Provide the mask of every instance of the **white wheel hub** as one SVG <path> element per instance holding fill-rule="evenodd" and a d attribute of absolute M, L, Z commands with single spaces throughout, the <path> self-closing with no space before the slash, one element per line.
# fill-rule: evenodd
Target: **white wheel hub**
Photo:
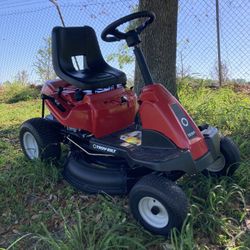
<path fill-rule="evenodd" d="M 23 135 L 23 145 L 25 149 L 26 154 L 27 154 L 30 159 L 38 159 L 39 157 L 39 150 L 37 142 L 34 136 L 29 132 L 25 132 Z"/>
<path fill-rule="evenodd" d="M 163 228 L 168 225 L 169 219 L 169 215 L 167 210 L 163 204 L 161 202 L 154 198 L 150 197 L 144 197 L 139 201 L 138 208 L 139 212 L 144 221 L 148 223 L 151 226 L 157 228 Z"/>

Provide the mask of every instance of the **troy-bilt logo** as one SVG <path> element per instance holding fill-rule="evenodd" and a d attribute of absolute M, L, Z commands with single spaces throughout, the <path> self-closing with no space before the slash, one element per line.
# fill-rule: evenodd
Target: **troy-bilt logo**
<path fill-rule="evenodd" d="M 105 152 L 112 153 L 116 153 L 116 149 L 106 147 L 101 145 L 94 144 L 91 146 L 95 149 Z"/>

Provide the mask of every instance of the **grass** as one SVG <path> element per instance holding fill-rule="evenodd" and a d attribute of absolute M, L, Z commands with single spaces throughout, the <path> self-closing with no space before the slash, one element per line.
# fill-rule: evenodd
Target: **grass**
<path fill-rule="evenodd" d="M 189 213 L 181 232 L 173 230 L 169 239 L 152 235 L 141 228 L 133 219 L 129 211 L 126 197 L 92 196 L 76 191 L 65 182 L 61 175 L 61 169 L 62 161 L 58 166 L 35 162 L 30 162 L 25 159 L 20 149 L 18 141 L 18 130 L 21 123 L 27 119 L 40 116 L 41 102 L 36 99 L 39 95 L 38 90 L 34 88 L 28 88 L 17 84 L 3 87 L 0 91 L 0 174 L 0 248 L 13 249 L 125 249 L 174 249 L 178 250 L 205 249 L 216 249 L 245 250 L 250 249 L 250 232 L 246 224 L 250 222 L 250 142 L 250 96 L 239 92 L 235 93 L 232 88 L 227 87 L 217 90 L 201 87 L 193 88 L 187 84 L 180 84 L 179 96 L 183 104 L 198 124 L 207 123 L 217 126 L 223 133 L 231 136 L 239 145 L 243 161 L 240 167 L 232 178 L 225 177 L 218 179 L 207 178 L 201 175 L 184 177 L 179 183 L 188 196 L 190 201 Z"/>

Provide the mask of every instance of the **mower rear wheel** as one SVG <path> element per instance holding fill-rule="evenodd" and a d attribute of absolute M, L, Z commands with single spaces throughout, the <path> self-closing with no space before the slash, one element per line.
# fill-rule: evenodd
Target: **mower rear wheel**
<path fill-rule="evenodd" d="M 173 182 L 169 180 L 162 176 L 158 176 L 154 174 L 150 174 L 145 176 L 140 180 L 136 183 L 130 192 L 129 197 L 129 203 L 131 211 L 135 219 L 146 229 L 152 233 L 167 236 L 173 228 L 181 228 L 182 225 L 187 215 L 188 207 L 188 201 L 186 196 L 182 189 Z"/>
<path fill-rule="evenodd" d="M 28 120 L 22 124 L 20 129 L 19 138 L 22 150 L 26 157 L 31 160 L 39 159 L 44 160 L 54 160 L 60 158 L 61 152 L 60 141 L 60 137 L 57 130 L 52 126 L 50 122 L 42 118 L 33 118 Z"/>
<path fill-rule="evenodd" d="M 240 153 L 238 148 L 232 140 L 228 137 L 222 137 L 220 143 L 220 149 L 221 153 L 225 160 L 224 168 L 223 166 L 217 169 L 212 168 L 208 168 L 202 172 L 206 175 L 212 176 L 216 177 L 227 176 L 232 176 L 240 164 Z"/>

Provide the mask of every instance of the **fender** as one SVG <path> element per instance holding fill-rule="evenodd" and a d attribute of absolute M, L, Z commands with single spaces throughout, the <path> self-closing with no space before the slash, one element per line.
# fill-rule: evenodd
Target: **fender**
<path fill-rule="evenodd" d="M 197 126 L 192 119 L 178 101 L 163 85 L 159 84 L 152 84 L 144 87 L 141 92 L 139 99 L 140 104 L 139 111 L 143 129 L 149 129 L 157 131 L 163 134 L 168 138 L 179 148 L 185 150 L 190 150 L 193 160 L 197 160 L 203 156 L 208 152 L 208 148 L 206 144 L 205 140 L 202 134 Z"/>

